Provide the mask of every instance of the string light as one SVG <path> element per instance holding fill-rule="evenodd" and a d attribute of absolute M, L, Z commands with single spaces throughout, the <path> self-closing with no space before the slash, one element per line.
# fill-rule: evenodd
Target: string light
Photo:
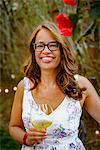
<path fill-rule="evenodd" d="M 14 88 L 13 86 L 13 90 L 16 91 L 17 89 L 16 85 Z"/>
<path fill-rule="evenodd" d="M 9 89 L 5 89 L 5 91 L 4 89 L 5 93 L 9 93 Z"/>
<path fill-rule="evenodd" d="M 12 89 L 12 90 L 7 88 L 3 89 L 0 88 L 0 92 L 1 94 L 4 90 L 4 94 L 5 92 L 7 94 L 13 90 L 14 92 L 18 89 L 17 88 L 15 85 Z"/>
<path fill-rule="evenodd" d="M 96 135 L 99 135 L 100 133 L 99 129 L 98 131 L 97 129 L 95 132 Z"/>

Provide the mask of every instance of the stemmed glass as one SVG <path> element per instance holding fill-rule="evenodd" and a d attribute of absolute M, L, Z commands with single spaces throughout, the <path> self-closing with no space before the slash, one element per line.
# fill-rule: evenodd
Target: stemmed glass
<path fill-rule="evenodd" d="M 53 122 L 52 121 L 49 116 L 49 114 L 53 112 L 53 110 L 51 106 L 47 104 L 37 104 L 38 108 L 38 110 L 40 113 L 40 117 L 38 118 L 39 117 L 35 117 L 35 118 L 31 120 L 31 122 L 33 126 L 34 127 L 38 129 L 46 129 L 50 126 L 51 126 Z M 44 141 L 43 139 L 43 143 L 44 145 Z M 42 114 L 46 113 L 45 114 L 45 115 Z"/>
<path fill-rule="evenodd" d="M 52 126 L 52 121 L 51 120 L 41 116 L 41 119 L 37 120 L 39 119 L 36 119 L 32 121 L 32 125 L 36 128 L 41 129 L 45 129 L 49 127 L 51 124 Z M 48 115 L 53 112 L 53 111 L 52 107 L 48 104 L 38 104 L 38 108 L 40 112 L 41 111 L 45 113 L 47 115 Z"/>

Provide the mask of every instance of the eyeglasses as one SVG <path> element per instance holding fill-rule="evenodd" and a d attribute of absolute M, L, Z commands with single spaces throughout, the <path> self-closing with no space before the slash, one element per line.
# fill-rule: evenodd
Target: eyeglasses
<path fill-rule="evenodd" d="M 59 47 L 59 42 L 55 41 L 51 41 L 53 42 L 50 42 L 46 44 L 44 42 L 34 43 L 33 44 L 34 50 L 38 52 L 40 52 L 44 50 L 46 45 L 50 51 L 56 51 Z"/>

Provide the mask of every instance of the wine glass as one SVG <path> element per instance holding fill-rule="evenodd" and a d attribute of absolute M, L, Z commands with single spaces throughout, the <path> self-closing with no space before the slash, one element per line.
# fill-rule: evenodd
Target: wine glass
<path fill-rule="evenodd" d="M 39 113 L 40 113 L 40 117 L 36 116 L 35 118 L 31 120 L 32 126 L 38 129 L 46 129 L 52 125 L 53 123 L 49 116 L 49 114 L 53 112 L 53 111 L 52 107 L 48 104 L 37 104 Z M 43 139 L 43 143 L 44 145 L 44 141 Z M 44 115 L 45 112 L 46 115 Z"/>
<path fill-rule="evenodd" d="M 40 119 L 35 119 L 32 121 L 32 125 L 36 128 L 41 129 L 45 129 L 52 125 L 52 122 L 49 118 L 48 120 L 48 116 L 46 117 L 43 116 L 42 118 L 42 115 Z M 53 112 L 53 108 L 48 104 L 37 104 L 38 106 L 38 111 L 43 112 L 47 115 L 48 115 Z"/>
<path fill-rule="evenodd" d="M 52 125 L 52 121 L 44 119 L 40 120 L 33 120 L 32 123 L 33 126 L 38 129 L 46 129 L 50 126 Z"/>

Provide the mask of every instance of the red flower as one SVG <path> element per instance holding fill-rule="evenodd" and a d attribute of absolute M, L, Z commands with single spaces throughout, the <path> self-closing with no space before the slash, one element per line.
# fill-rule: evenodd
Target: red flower
<path fill-rule="evenodd" d="M 65 4 L 71 5 L 74 6 L 77 4 L 76 0 L 63 0 Z"/>
<path fill-rule="evenodd" d="M 56 18 L 55 18 L 58 24 L 58 26 L 60 30 L 62 35 L 67 36 L 72 36 L 73 29 L 74 25 L 72 21 L 70 20 L 68 15 L 62 14 L 58 14 L 60 15 L 56 16 Z"/>

